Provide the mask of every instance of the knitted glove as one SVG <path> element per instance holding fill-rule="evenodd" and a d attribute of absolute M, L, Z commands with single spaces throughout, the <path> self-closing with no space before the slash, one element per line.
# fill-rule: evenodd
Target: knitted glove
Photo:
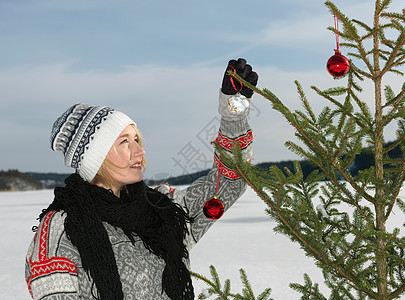
<path fill-rule="evenodd" d="M 237 74 L 245 80 L 255 86 L 256 86 L 258 79 L 258 75 L 256 72 L 252 71 L 252 67 L 248 64 L 247 64 L 245 59 L 241 58 L 237 60 L 230 60 L 227 67 L 223 78 L 221 91 L 227 95 L 233 95 L 239 92 L 247 98 L 251 98 L 253 94 L 253 90 L 243 85 L 241 90 L 241 82 L 240 82 L 226 73 L 230 70 L 236 71 Z"/>

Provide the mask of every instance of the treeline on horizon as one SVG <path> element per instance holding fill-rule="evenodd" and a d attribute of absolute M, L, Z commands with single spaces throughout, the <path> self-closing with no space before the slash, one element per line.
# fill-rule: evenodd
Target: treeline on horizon
<path fill-rule="evenodd" d="M 57 186 L 63 186 L 65 178 L 70 174 L 54 173 L 20 172 L 17 170 L 9 170 L 7 171 L 0 171 L 0 191 L 21 190 L 48 188 L 53 188 Z M 152 186 L 167 183 L 171 185 L 188 185 L 197 179 L 208 174 L 210 170 L 208 169 L 193 173 L 179 176 L 164 178 L 158 180 L 152 179 L 144 179 L 147 184 Z M 349 170 L 353 177 L 356 177 L 361 170 L 367 169 L 374 165 L 374 157 L 371 148 L 366 148 L 359 154 L 357 154 L 353 164 Z M 294 170 L 294 160 L 286 160 L 288 161 L 272 162 L 265 162 L 254 165 L 266 172 L 271 166 L 276 166 L 283 171 L 285 167 L 292 171 Z M 317 168 L 310 162 L 303 160 L 299 160 L 304 177 L 304 178 Z M 392 158 L 403 158 L 403 154 L 399 146 L 398 146 L 389 151 L 389 156 Z M 387 148 L 395 142 L 389 142 L 385 144 Z"/>
<path fill-rule="evenodd" d="M 367 169 L 374 165 L 374 156 L 371 148 L 364 148 L 361 153 L 356 155 L 353 165 L 351 166 L 349 170 L 352 176 L 356 177 L 360 171 Z M 186 175 L 168 178 L 165 180 L 153 181 L 147 182 L 152 185 L 156 185 L 161 184 L 166 182 L 172 185 L 184 185 L 189 184 L 200 177 L 207 175 L 210 170 L 206 170 Z M 286 160 L 288 161 L 272 162 L 266 162 L 255 164 L 255 168 L 256 167 L 264 171 L 270 170 L 268 169 L 273 166 L 277 166 L 279 169 L 284 170 L 284 168 L 288 168 L 290 171 L 294 171 L 294 160 Z M 318 168 L 309 161 L 303 160 L 298 160 L 300 164 L 304 177 L 305 178 L 312 172 Z M 403 154 L 399 145 L 387 152 L 391 158 L 403 158 Z M 394 144 L 396 142 L 388 142 L 385 144 L 387 148 Z"/>
<path fill-rule="evenodd" d="M 40 181 L 39 181 L 27 174 L 19 172 L 18 170 L 10 170 L 6 171 L 0 171 L 0 191 L 17 191 L 36 190 L 43 189 L 43 186 Z"/>

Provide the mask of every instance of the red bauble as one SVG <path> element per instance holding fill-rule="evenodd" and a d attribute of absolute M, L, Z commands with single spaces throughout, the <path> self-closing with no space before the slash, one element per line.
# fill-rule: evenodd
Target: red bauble
<path fill-rule="evenodd" d="M 334 55 L 328 59 L 327 64 L 327 69 L 330 74 L 335 77 L 341 77 L 345 75 L 348 71 L 350 66 L 348 59 L 342 55 L 341 55 L 340 51 L 336 50 L 335 51 L 335 55 Z"/>
<path fill-rule="evenodd" d="M 203 210 L 204 215 L 208 218 L 214 220 L 221 218 L 224 212 L 224 205 L 219 199 L 217 195 L 214 195 L 213 198 L 209 199 L 204 205 Z"/>

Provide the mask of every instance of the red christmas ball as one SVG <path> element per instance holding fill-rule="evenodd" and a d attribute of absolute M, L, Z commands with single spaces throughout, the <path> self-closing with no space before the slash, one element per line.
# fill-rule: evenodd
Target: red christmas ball
<path fill-rule="evenodd" d="M 339 51 L 335 50 L 335 55 L 334 55 L 328 59 L 327 64 L 327 69 L 330 74 L 335 77 L 341 77 L 345 75 L 348 71 L 350 66 L 348 59 L 339 52 Z"/>
<path fill-rule="evenodd" d="M 217 219 L 221 218 L 224 212 L 224 204 L 219 199 L 217 195 L 214 195 L 212 199 L 207 200 L 203 208 L 203 212 L 206 217 L 213 220 L 217 220 Z"/>

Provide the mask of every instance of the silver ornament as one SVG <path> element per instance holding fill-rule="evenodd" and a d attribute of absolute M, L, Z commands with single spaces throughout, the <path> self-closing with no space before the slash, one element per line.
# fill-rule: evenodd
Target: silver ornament
<path fill-rule="evenodd" d="M 247 98 L 239 93 L 236 94 L 228 99 L 228 109 L 232 114 L 236 115 L 240 115 L 244 113 L 249 108 L 250 104 Z"/>

